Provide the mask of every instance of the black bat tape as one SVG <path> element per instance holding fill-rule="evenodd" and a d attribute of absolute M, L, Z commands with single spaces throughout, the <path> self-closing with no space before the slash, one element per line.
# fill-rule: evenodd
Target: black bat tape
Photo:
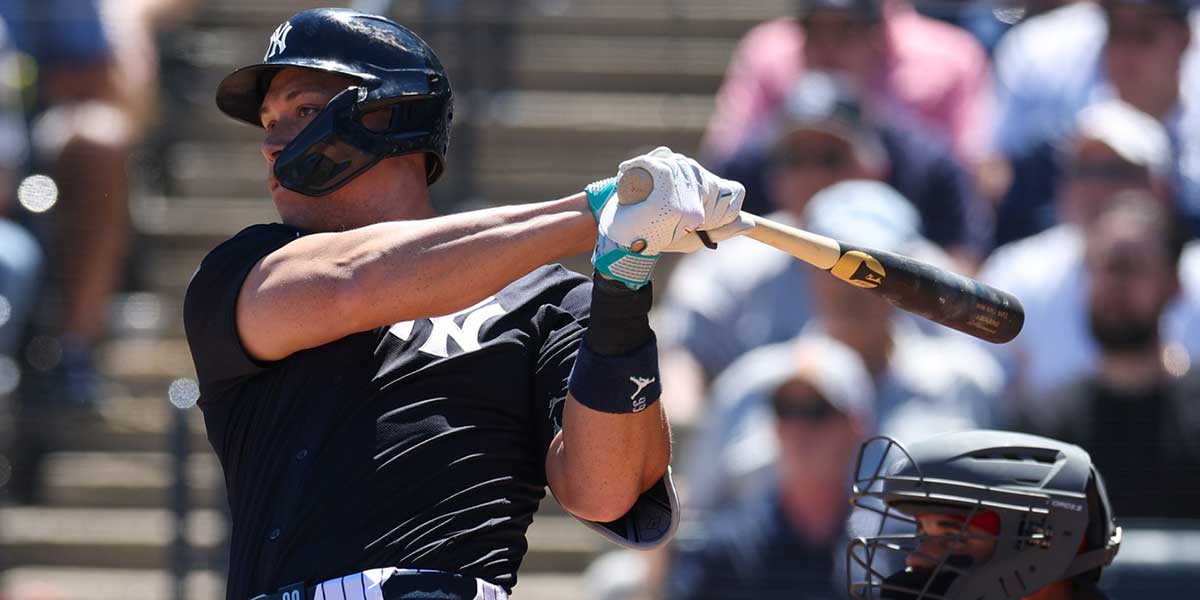
<path fill-rule="evenodd" d="M 839 242 L 843 251 L 841 258 L 829 271 L 847 283 L 879 293 L 893 305 L 943 325 L 993 343 L 1005 343 L 1015 338 L 1023 326 L 1025 311 L 1016 297 L 964 276 L 896 254 L 862 248 Z"/>

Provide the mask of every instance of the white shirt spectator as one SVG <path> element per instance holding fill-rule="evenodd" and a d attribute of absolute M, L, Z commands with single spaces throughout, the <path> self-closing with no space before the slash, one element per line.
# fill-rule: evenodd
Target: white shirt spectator
<path fill-rule="evenodd" d="M 1031 409 L 1023 404 L 1033 398 L 1045 398 L 1054 388 L 1095 372 L 1099 361 L 1099 352 L 1088 327 L 1086 292 L 1089 285 L 1084 266 L 1084 235 L 1078 226 L 1063 224 L 997 249 L 983 266 L 978 278 L 984 282 L 1014 294 L 1022 303 L 1027 314 L 1021 335 L 1008 344 L 986 346 L 1002 364 L 1018 410 Z M 1165 342 L 1179 344 L 1193 357 L 1200 357 L 1200 244 L 1193 242 L 1184 249 L 1179 266 L 1181 293 L 1162 316 L 1161 333 Z M 1053 410 L 1040 401 L 1036 411 Z"/>
<path fill-rule="evenodd" d="M 994 56 L 995 86 L 997 115 L 992 136 L 993 149 L 1011 156 L 1028 149 L 1038 142 L 1062 140 L 1073 131 L 1076 114 L 1087 105 L 1117 97 L 1104 72 L 1102 51 L 1107 35 L 1107 21 L 1101 8 L 1093 2 L 1075 2 L 1032 18 L 1009 31 L 997 46 Z M 1190 215 L 1200 215 L 1200 136 L 1195 135 L 1200 129 L 1200 12 L 1194 10 L 1190 17 L 1192 43 L 1184 57 L 1180 77 L 1180 105 L 1164 121 L 1178 160 L 1175 177 L 1182 208 Z"/>

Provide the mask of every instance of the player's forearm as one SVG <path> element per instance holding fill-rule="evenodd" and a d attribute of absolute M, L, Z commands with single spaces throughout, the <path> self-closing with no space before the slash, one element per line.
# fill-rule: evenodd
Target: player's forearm
<path fill-rule="evenodd" d="M 556 498 L 571 513 L 588 520 L 603 522 L 615 520 L 627 513 L 640 495 L 654 485 L 665 473 L 670 460 L 670 436 L 666 417 L 659 402 L 641 412 L 628 414 L 611 414 L 590 409 L 569 397 L 563 415 L 562 430 L 552 443 L 547 466 L 547 474 Z"/>
<path fill-rule="evenodd" d="M 589 250 L 594 242 L 595 223 L 580 195 L 568 199 L 532 205 L 503 207 L 407 223 L 386 223 L 363 228 L 350 242 L 350 247 L 341 254 L 352 274 L 350 296 L 362 302 L 358 308 L 364 328 L 393 323 L 399 320 L 447 314 L 474 304 L 539 266 Z"/>

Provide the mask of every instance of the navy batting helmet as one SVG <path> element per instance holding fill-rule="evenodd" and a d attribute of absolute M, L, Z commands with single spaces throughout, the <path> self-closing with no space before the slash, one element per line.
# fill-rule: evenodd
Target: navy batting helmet
<path fill-rule="evenodd" d="M 333 98 L 315 118 L 281 152 L 274 165 L 274 175 L 282 186 L 305 195 L 318 196 L 332 192 L 386 157 L 425 152 L 427 180 L 431 185 L 443 172 L 452 116 L 452 92 L 446 72 L 431 48 L 412 31 L 386 18 L 346 9 L 321 8 L 298 13 L 279 26 L 271 36 L 263 62 L 236 70 L 218 85 L 216 105 L 229 116 L 261 127 L 259 110 L 273 76 L 286 67 L 296 67 L 349 76 L 355 83 Z M 390 109 L 389 125 L 382 131 L 372 131 L 360 122 L 365 113 Z"/>
<path fill-rule="evenodd" d="M 856 514 L 860 526 L 874 512 L 873 534 L 854 539 L 847 549 L 850 597 L 910 600 L 1001 600 L 1025 597 L 1054 582 L 1068 580 L 1079 590 L 1093 589 L 1102 568 L 1114 560 L 1122 535 L 1113 518 L 1102 479 L 1083 448 L 1042 437 L 1001 431 L 967 431 L 934 436 L 905 448 L 897 441 L 882 436 L 864 443 L 852 496 L 855 506 L 871 512 Z"/>

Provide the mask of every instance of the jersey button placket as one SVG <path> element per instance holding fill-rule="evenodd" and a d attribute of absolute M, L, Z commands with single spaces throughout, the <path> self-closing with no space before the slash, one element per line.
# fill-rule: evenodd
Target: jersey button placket
<path fill-rule="evenodd" d="M 278 540 L 282 533 L 280 528 L 274 528 L 269 532 L 268 536 L 268 540 L 273 541 Z"/>

